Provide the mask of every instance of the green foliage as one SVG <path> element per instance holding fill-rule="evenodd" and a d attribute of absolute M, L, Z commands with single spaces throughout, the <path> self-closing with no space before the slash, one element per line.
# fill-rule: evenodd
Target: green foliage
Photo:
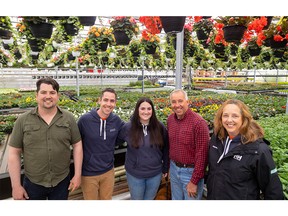
<path fill-rule="evenodd" d="M 9 16 L 0 16 L 0 28 L 7 29 L 11 29 L 12 25 L 11 21 Z"/>
<path fill-rule="evenodd" d="M 288 139 L 287 135 L 288 127 L 288 115 L 286 114 L 281 114 L 283 115 L 278 115 L 274 117 L 260 118 L 258 121 L 259 123 L 263 128 L 265 132 L 265 138 L 270 141 L 270 147 L 272 148 L 273 152 L 273 158 L 275 162 L 283 187 L 285 198 L 288 199 L 288 174 L 287 176 L 288 170 Z"/>

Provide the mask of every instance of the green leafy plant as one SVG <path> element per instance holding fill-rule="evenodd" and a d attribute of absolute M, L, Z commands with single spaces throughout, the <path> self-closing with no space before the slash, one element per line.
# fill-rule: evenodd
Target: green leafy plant
<path fill-rule="evenodd" d="M 203 30 L 204 32 L 208 33 L 212 30 L 213 26 L 213 21 L 210 19 L 199 19 L 201 20 L 196 20 L 193 25 L 193 30 L 195 31 L 199 30 Z"/>
<path fill-rule="evenodd" d="M 143 46 L 146 47 L 150 47 L 148 46 L 154 47 L 158 47 L 160 42 L 160 37 L 158 35 L 152 34 L 149 32 L 145 30 L 142 31 L 142 36 L 140 40 Z"/>
<path fill-rule="evenodd" d="M 283 41 L 284 39 L 288 40 L 288 17 L 286 16 L 283 17 L 282 16 L 278 23 L 271 23 L 268 29 L 263 31 L 264 36 L 266 36 L 262 39 L 270 38 L 273 38 L 275 42 L 276 41 Z"/>
<path fill-rule="evenodd" d="M 110 23 L 111 28 L 113 28 L 113 31 L 123 31 L 127 34 L 130 39 L 135 35 L 135 36 L 139 34 L 139 28 L 137 24 L 135 19 L 133 17 L 129 16 L 114 16 L 112 21 Z"/>
<path fill-rule="evenodd" d="M 142 45 L 140 41 L 141 40 L 132 40 L 129 44 L 129 48 L 132 54 L 135 55 L 140 55 L 140 54 L 142 50 Z"/>
<path fill-rule="evenodd" d="M 12 24 L 9 16 L 0 16 L 0 28 L 5 29 L 6 29 L 10 30 L 12 26 Z"/>
<path fill-rule="evenodd" d="M 253 17 L 251 16 L 218 16 L 218 17 L 214 19 L 217 23 L 221 23 L 225 26 L 240 25 L 246 26 L 247 28 L 247 26 L 253 19 Z"/>
<path fill-rule="evenodd" d="M 112 35 L 112 30 L 111 28 L 103 27 L 99 27 L 93 26 L 89 29 L 88 33 L 88 37 L 87 40 L 92 40 L 95 45 L 103 43 L 114 44 L 115 40 L 113 33 Z"/>

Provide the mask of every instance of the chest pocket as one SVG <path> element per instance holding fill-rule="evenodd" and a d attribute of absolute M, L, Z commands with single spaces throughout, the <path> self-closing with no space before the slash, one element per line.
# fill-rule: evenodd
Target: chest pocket
<path fill-rule="evenodd" d="M 234 183 L 240 183 L 249 181 L 254 178 L 255 178 L 255 172 L 254 174 L 255 168 L 254 170 L 255 166 L 253 158 L 255 158 L 256 154 L 258 154 L 253 151 L 245 151 L 247 152 L 242 152 L 238 154 L 236 153 L 231 155 L 229 160 L 227 166 L 228 167 L 227 172 L 229 172 L 232 177 L 230 180 Z"/>
<path fill-rule="evenodd" d="M 60 122 L 62 123 L 57 123 L 55 124 L 56 126 L 55 130 L 53 130 L 53 134 L 55 134 L 55 137 L 53 138 L 57 138 L 62 139 L 66 141 L 71 139 L 70 126 L 70 124 L 66 122 L 67 123 L 63 122 Z"/>
<path fill-rule="evenodd" d="M 25 145 L 30 145 L 38 141 L 41 136 L 41 133 L 39 133 L 40 131 L 41 127 L 42 126 L 34 124 L 36 125 L 24 125 L 24 135 L 23 140 Z"/>

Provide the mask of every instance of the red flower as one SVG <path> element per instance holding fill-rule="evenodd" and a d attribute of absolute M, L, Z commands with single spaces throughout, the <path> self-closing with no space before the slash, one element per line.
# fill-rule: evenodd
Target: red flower
<path fill-rule="evenodd" d="M 280 35 L 274 35 L 274 38 L 273 36 L 274 41 L 279 41 L 277 42 L 282 41 L 286 38 L 284 38 Z"/>
<path fill-rule="evenodd" d="M 139 21 L 143 24 L 144 24 L 147 29 L 147 31 L 151 32 L 153 34 L 157 34 L 161 32 L 162 28 L 162 24 L 159 16 L 141 16 L 140 18 L 139 16 Z"/>

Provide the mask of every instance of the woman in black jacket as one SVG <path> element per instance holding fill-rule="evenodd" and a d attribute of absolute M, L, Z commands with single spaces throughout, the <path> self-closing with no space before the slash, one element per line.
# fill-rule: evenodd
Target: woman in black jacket
<path fill-rule="evenodd" d="M 264 139 L 264 131 L 258 123 L 253 118 L 247 106 L 240 100 L 231 99 L 227 101 L 220 107 L 215 116 L 214 121 L 214 133 L 211 138 L 209 146 L 209 159 L 207 185 L 207 199 L 220 200 L 256 200 L 260 199 L 275 200 L 284 199 L 283 190 L 272 156 L 272 152 L 269 146 L 269 142 Z"/>

